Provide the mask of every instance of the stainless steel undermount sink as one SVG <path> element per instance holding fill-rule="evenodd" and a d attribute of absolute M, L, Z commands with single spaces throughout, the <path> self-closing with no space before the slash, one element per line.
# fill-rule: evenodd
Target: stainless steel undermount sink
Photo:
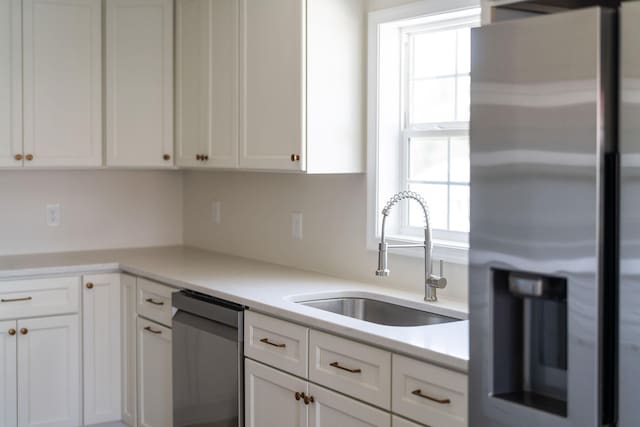
<path fill-rule="evenodd" d="M 412 308 L 388 302 L 366 298 L 358 297 L 338 297 L 336 298 L 330 298 L 301 301 L 297 301 L 299 304 L 377 324 L 392 326 L 421 326 L 439 324 L 459 321 L 459 319 Z"/>

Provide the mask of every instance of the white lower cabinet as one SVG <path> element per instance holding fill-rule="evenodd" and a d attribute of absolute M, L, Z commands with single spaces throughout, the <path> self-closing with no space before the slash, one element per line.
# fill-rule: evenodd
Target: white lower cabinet
<path fill-rule="evenodd" d="M 393 415 L 392 420 L 392 427 L 423 427 L 419 424 L 417 424 L 399 417 Z"/>
<path fill-rule="evenodd" d="M 296 393 L 303 393 L 308 394 L 307 382 L 245 358 L 245 427 L 307 427 L 307 409 L 302 400 L 296 400 Z"/>
<path fill-rule="evenodd" d="M 172 411 L 172 360 L 171 329 L 139 317 L 137 321 L 138 383 L 138 427 L 171 427 L 173 418 Z"/>
<path fill-rule="evenodd" d="M 84 424 L 87 425 L 121 420 L 121 338 L 120 321 L 121 317 L 120 288 L 120 274 L 103 274 L 101 275 L 84 275 L 83 280 L 83 341 L 84 385 Z"/>
<path fill-rule="evenodd" d="M 17 397 L 16 393 L 17 387 L 17 321 L 0 321 L 0 427 L 15 427 L 17 424 Z"/>
<path fill-rule="evenodd" d="M 391 415 L 387 412 L 377 409 L 365 404 L 313 384 L 309 384 L 309 394 L 314 400 L 309 406 L 309 427 L 332 427 L 336 426 L 345 427 L 391 427 Z"/>
<path fill-rule="evenodd" d="M 245 359 L 245 411 L 247 427 L 363 427 L 391 427 L 391 414 L 339 394 L 316 385 L 248 359 Z"/>
<path fill-rule="evenodd" d="M 80 332 L 79 315 L 75 315 L 19 320 L 17 324 L 17 368 L 18 384 L 17 389 L 18 427 L 65 427 L 82 425 L 80 398 L 81 383 Z"/>
<path fill-rule="evenodd" d="M 122 421 L 127 425 L 131 427 L 135 427 L 137 423 L 137 390 L 136 360 L 137 356 L 136 341 L 137 328 L 136 321 L 137 317 L 136 306 L 136 278 L 130 275 L 122 274 L 120 279 L 121 283 L 121 333 L 122 361 Z"/>

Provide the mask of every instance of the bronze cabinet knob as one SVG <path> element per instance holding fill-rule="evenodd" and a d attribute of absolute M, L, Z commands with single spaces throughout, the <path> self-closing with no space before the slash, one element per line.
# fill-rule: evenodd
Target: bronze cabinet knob
<path fill-rule="evenodd" d="M 196 155 L 196 160 L 201 160 L 202 156 L 199 154 Z"/>
<path fill-rule="evenodd" d="M 28 334 L 28 329 L 26 328 L 21 328 L 20 331 L 21 334 L 24 335 Z"/>
<path fill-rule="evenodd" d="M 10 329 L 9 329 L 8 333 L 11 337 L 12 336 L 16 335 L 16 330 L 12 328 Z"/>
<path fill-rule="evenodd" d="M 27 154 L 25 157 L 26 160 L 28 161 L 32 161 L 34 157 L 32 154 Z"/>
<path fill-rule="evenodd" d="M 293 162 L 300 161 L 300 155 L 298 154 L 291 154 L 291 161 Z"/>
<path fill-rule="evenodd" d="M 86 288 L 89 289 L 93 289 L 94 285 L 93 283 L 89 282 L 86 284 Z"/>
<path fill-rule="evenodd" d="M 209 156 L 207 155 L 202 155 L 202 159 L 203 161 L 207 161 L 209 160 Z"/>
<path fill-rule="evenodd" d="M 164 154 L 163 156 L 163 160 L 167 161 L 171 160 L 171 156 L 168 154 Z"/>
<path fill-rule="evenodd" d="M 21 161 L 23 159 L 23 155 L 21 154 L 16 154 L 14 157 L 16 161 Z"/>

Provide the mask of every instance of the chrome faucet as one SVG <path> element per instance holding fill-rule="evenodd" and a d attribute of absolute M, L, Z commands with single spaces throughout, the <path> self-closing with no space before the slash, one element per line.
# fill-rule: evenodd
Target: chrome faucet
<path fill-rule="evenodd" d="M 431 270 L 432 252 L 432 244 L 428 210 L 426 203 L 420 195 L 414 192 L 408 191 L 403 191 L 394 195 L 387 203 L 382 212 L 383 218 L 382 222 L 381 239 L 379 246 L 378 268 L 375 275 L 384 277 L 389 276 L 390 272 L 388 268 L 388 249 L 399 248 L 413 248 L 420 247 L 424 248 L 425 290 L 425 295 L 424 300 L 430 302 L 437 302 L 437 289 L 445 288 L 447 284 L 447 280 L 443 277 L 433 275 Z M 391 210 L 396 204 L 405 199 L 412 199 L 419 203 L 423 211 L 425 219 L 425 232 L 423 244 L 412 244 L 390 245 L 386 243 L 385 236 L 385 230 L 386 220 Z M 441 268 L 440 274 L 442 274 L 442 263 Z"/>

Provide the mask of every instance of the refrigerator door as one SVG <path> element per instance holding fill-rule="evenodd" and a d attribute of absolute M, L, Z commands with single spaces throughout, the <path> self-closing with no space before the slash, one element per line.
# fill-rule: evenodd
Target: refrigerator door
<path fill-rule="evenodd" d="M 640 2 L 626 2 L 622 4 L 620 17 L 621 39 L 620 59 L 621 63 L 621 120 L 620 141 L 621 163 L 621 199 L 620 250 L 621 258 L 620 271 L 619 322 L 619 360 L 618 411 L 619 427 L 636 427 L 640 422 L 640 256 L 640 54 L 638 50 L 640 46 Z"/>
<path fill-rule="evenodd" d="M 470 295 L 470 427 L 585 427 L 602 425 L 610 414 L 602 388 L 607 367 L 601 355 L 604 291 L 609 271 L 604 255 L 611 241 L 605 229 L 605 158 L 615 153 L 611 101 L 607 87 L 612 76 L 613 11 L 600 8 L 589 8 L 489 25 L 473 30 L 472 45 Z"/>

